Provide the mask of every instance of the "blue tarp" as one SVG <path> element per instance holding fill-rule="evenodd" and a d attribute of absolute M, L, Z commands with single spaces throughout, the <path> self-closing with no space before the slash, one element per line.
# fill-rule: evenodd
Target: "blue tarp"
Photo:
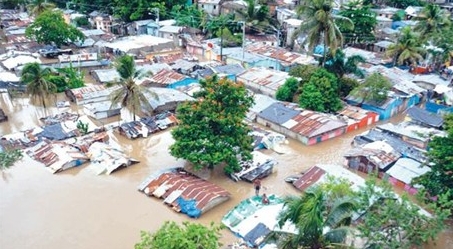
<path fill-rule="evenodd" d="M 193 218 L 197 218 L 201 216 L 201 210 L 196 207 L 196 200 L 192 199 L 191 200 L 187 200 L 181 197 L 178 197 L 177 202 L 181 209 L 181 212 L 188 215 L 189 217 Z"/>

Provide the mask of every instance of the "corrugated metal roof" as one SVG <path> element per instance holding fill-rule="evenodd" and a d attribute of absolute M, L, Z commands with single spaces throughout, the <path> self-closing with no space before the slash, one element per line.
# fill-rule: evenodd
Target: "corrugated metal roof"
<path fill-rule="evenodd" d="M 390 169 L 385 172 L 394 178 L 395 178 L 407 184 L 410 184 L 413 178 L 420 176 L 430 171 L 431 169 L 412 159 L 408 158 L 400 158 Z"/>
<path fill-rule="evenodd" d="M 439 128 L 443 125 L 444 121 L 442 117 L 436 114 L 427 111 L 418 107 L 415 106 L 410 108 L 407 111 L 407 115 L 414 121 L 419 122 L 428 126 Z"/>
<path fill-rule="evenodd" d="M 358 121 L 362 120 L 368 116 L 368 113 L 372 112 L 361 108 L 349 105 L 346 105 L 344 109 L 338 112 L 339 115 L 342 115 L 347 117 Z M 377 113 L 376 114 L 377 116 Z"/>
<path fill-rule="evenodd" d="M 312 56 L 291 52 L 283 48 L 265 45 L 255 45 L 247 47 L 247 51 L 253 53 L 259 54 L 268 57 L 278 60 L 284 65 L 301 64 L 310 64 L 315 60 Z"/>
<path fill-rule="evenodd" d="M 276 90 L 290 77 L 288 73 L 264 68 L 258 68 L 254 67 L 249 69 L 237 75 L 237 80 L 246 83 L 250 83 L 250 82 L 264 86 L 268 87 L 268 88 Z"/>
<path fill-rule="evenodd" d="M 282 124 L 286 127 L 292 131 L 302 135 L 306 137 L 312 137 L 320 135 L 324 133 L 332 131 L 347 126 L 345 122 L 338 120 L 333 119 L 322 113 L 315 112 L 307 110 L 305 110 L 298 115 L 293 117 L 291 122 L 287 124 Z M 288 125 L 293 124 L 292 127 Z"/>
<path fill-rule="evenodd" d="M 151 82 L 163 85 L 169 85 L 187 78 L 185 75 L 183 75 L 171 70 L 164 69 L 154 75 L 150 78 L 149 79 Z"/>
<path fill-rule="evenodd" d="M 302 191 L 304 191 L 309 187 L 318 181 L 326 172 L 322 169 L 316 166 L 311 167 L 308 171 L 304 173 L 304 175 L 294 182 L 293 183 L 294 186 L 298 189 Z"/>
<path fill-rule="evenodd" d="M 148 183 L 142 183 L 141 186 L 142 191 L 151 196 L 152 195 L 158 198 L 161 198 L 171 206 L 172 206 L 174 210 L 179 212 L 181 208 L 180 208 L 174 193 L 187 200 L 193 199 L 196 203 L 196 207 L 202 211 L 202 213 L 206 212 L 210 208 L 212 208 L 212 203 L 216 203 L 219 204 L 229 198 L 231 194 L 224 189 L 214 184 L 193 175 L 181 169 L 177 169 L 170 172 L 165 172 L 154 178 L 144 180 Z"/>

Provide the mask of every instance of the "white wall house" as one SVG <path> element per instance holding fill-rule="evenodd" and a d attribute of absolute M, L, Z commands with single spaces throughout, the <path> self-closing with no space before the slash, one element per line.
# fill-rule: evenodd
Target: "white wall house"
<path fill-rule="evenodd" d="M 198 7 L 199 9 L 203 9 L 206 13 L 214 16 L 218 16 L 220 12 L 221 2 L 223 0 L 199 0 L 198 3 Z"/>

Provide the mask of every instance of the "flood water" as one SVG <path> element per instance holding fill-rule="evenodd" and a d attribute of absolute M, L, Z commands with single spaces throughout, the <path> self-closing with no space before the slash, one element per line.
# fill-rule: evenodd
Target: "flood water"
<path fill-rule="evenodd" d="M 0 186 L 0 248 L 5 249 L 27 248 L 60 249 L 98 248 L 123 249 L 132 248 L 139 239 L 139 230 L 155 231 L 167 220 L 180 221 L 192 221 L 207 224 L 214 222 L 219 223 L 224 214 L 242 200 L 255 194 L 250 183 L 234 182 L 219 172 L 210 173 L 209 180 L 227 189 L 232 195 L 231 199 L 209 211 L 198 220 L 194 220 L 173 211 L 157 199 L 149 198 L 137 191 L 137 187 L 148 175 L 156 170 L 177 166 L 184 166 L 184 161 L 176 159 L 169 155 L 168 147 L 173 141 L 170 133 L 166 131 L 147 138 L 132 141 L 116 135 L 111 138 L 122 144 L 128 154 L 142 162 L 108 176 L 97 176 L 85 166 L 78 167 L 53 175 L 40 164 L 26 157 L 11 168 L 1 173 Z M 342 154 L 349 149 L 353 137 L 365 130 L 360 130 L 314 146 L 307 147 L 295 141 L 290 140 L 285 154 L 277 154 L 271 151 L 263 152 L 276 158 L 279 163 L 274 174 L 263 180 L 263 190 L 268 194 L 286 195 L 299 193 L 290 185 L 282 180 L 289 175 L 298 173 L 317 163 L 328 163 L 343 164 Z M 45 111 L 30 105 L 26 99 L 16 99 L 12 102 L 5 98 L 5 94 L 0 94 L 0 107 L 9 115 L 9 122 L 0 123 L 0 135 L 21 131 L 39 124 L 39 117 L 60 112 L 57 108 L 51 108 Z M 450 228 L 436 241 L 437 245 L 426 247 L 432 249 L 446 249 L 453 248 L 453 232 Z M 222 239 L 225 246 L 236 240 L 227 229 Z"/>

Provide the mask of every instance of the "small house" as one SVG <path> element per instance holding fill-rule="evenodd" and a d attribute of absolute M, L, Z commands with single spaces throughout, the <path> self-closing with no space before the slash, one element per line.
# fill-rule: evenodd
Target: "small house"
<path fill-rule="evenodd" d="M 299 110 L 288 107 L 281 103 L 274 103 L 262 111 L 257 116 L 257 123 L 271 128 L 276 131 L 301 142 L 306 145 L 311 145 L 345 134 L 347 125 L 344 121 L 334 118 L 332 118 L 325 114 L 307 110 Z"/>
<path fill-rule="evenodd" d="M 158 32 L 159 36 L 160 37 L 165 39 L 172 40 L 175 46 L 178 47 L 182 46 L 182 40 L 180 37 L 180 33 L 183 28 L 184 27 L 178 26 L 164 26 L 160 27 Z"/>
<path fill-rule="evenodd" d="M 92 85 L 74 89 L 69 89 L 65 91 L 66 96 L 68 97 L 70 101 L 75 103 L 78 105 L 83 105 L 89 103 L 100 102 L 108 100 L 111 93 L 116 89 L 118 89 L 118 86 L 112 87 L 107 87 L 103 85 Z"/>
<path fill-rule="evenodd" d="M 174 89 L 168 88 L 156 87 L 152 87 L 148 90 L 155 93 L 160 98 L 156 99 L 148 93 L 144 93 L 155 113 L 174 112 L 179 104 L 183 102 L 189 101 L 193 101 L 195 99 L 190 96 L 180 91 Z"/>
<path fill-rule="evenodd" d="M 293 45 L 294 41 L 295 41 L 296 37 L 293 37 L 296 30 L 298 30 L 301 25 L 303 22 L 302 20 L 290 18 L 291 19 L 284 20 L 283 24 L 284 36 L 286 38 L 285 41 L 286 46 L 290 46 Z"/>
<path fill-rule="evenodd" d="M 388 180 L 392 184 L 396 186 L 404 189 L 411 194 L 414 194 L 418 191 L 412 182 L 413 179 L 422 175 L 430 171 L 430 168 L 421 164 L 421 163 L 409 158 L 399 158 L 393 166 L 388 169 L 383 176 L 383 178 Z"/>
<path fill-rule="evenodd" d="M 340 119 L 346 122 L 348 126 L 347 127 L 346 132 L 350 132 L 355 130 L 360 129 L 375 123 L 379 121 L 379 115 L 375 112 L 374 112 L 357 107 L 356 106 L 346 105 L 344 109 L 338 112 L 337 115 Z"/>
<path fill-rule="evenodd" d="M 138 190 L 149 196 L 153 196 L 156 198 L 163 199 L 163 203 L 169 205 L 174 211 L 183 213 L 193 218 L 197 218 L 216 206 L 228 200 L 231 195 L 228 191 L 214 184 L 195 176 L 180 168 L 174 168 L 168 170 L 154 173 L 148 177 L 139 185 Z"/>
<path fill-rule="evenodd" d="M 296 17 L 297 15 L 298 14 L 294 11 L 284 7 L 280 7 L 282 8 L 277 8 L 276 11 L 277 21 L 281 24 L 283 24 L 287 19 L 291 19 Z"/>
<path fill-rule="evenodd" d="M 190 61 L 183 59 L 179 59 L 175 61 L 171 66 L 172 69 L 177 72 L 184 75 L 189 75 L 194 71 L 201 68 L 196 62 Z"/>
<path fill-rule="evenodd" d="M 197 2 L 198 9 L 200 9 L 202 10 L 209 15 L 214 16 L 218 16 L 220 13 L 221 6 L 222 2 L 222 0 L 198 0 Z"/>
<path fill-rule="evenodd" d="M 250 68 L 242 73 L 237 75 L 237 82 L 243 83 L 246 87 L 254 92 L 266 95 L 275 98 L 276 93 L 279 87 L 283 85 L 288 78 L 290 78 L 289 74 L 285 72 L 278 71 L 270 69 L 260 68 Z"/>
<path fill-rule="evenodd" d="M 159 29 L 159 24 L 157 24 L 155 20 L 151 19 L 146 19 L 148 20 L 142 20 L 134 21 L 131 26 L 132 30 L 128 33 L 131 35 L 144 35 L 142 34 L 157 36 L 157 33 Z"/>
<path fill-rule="evenodd" d="M 213 72 L 221 76 L 224 76 L 233 81 L 236 82 L 237 75 L 238 75 L 244 72 L 245 71 L 244 67 L 237 63 L 233 64 L 231 64 L 223 65 L 215 67 L 212 68 Z"/>
<path fill-rule="evenodd" d="M 400 138 L 408 143 L 421 149 L 426 149 L 429 143 L 433 136 L 444 136 L 447 134 L 443 131 L 437 130 L 438 129 L 424 127 L 413 124 L 408 123 L 404 122 L 397 125 L 391 123 L 383 124 L 376 127 L 386 133 L 388 133 Z"/>
<path fill-rule="evenodd" d="M 384 132 L 378 129 L 374 128 L 364 133 L 356 136 L 355 136 L 352 143 L 354 146 L 358 146 L 362 147 L 367 144 L 378 141 L 384 141 L 397 151 L 399 153 L 405 157 L 410 158 L 422 163 L 426 162 L 427 159 L 425 150 L 419 149 L 404 141 L 398 137 Z"/>
<path fill-rule="evenodd" d="M 406 117 L 406 121 L 408 121 L 415 124 L 426 127 L 436 128 L 437 129 L 441 129 L 445 120 L 439 115 L 432 113 L 429 112 L 421 108 L 414 106 L 407 110 Z"/>
<path fill-rule="evenodd" d="M 164 69 L 162 69 L 162 70 L 152 76 L 145 79 L 142 84 L 153 87 L 165 87 L 172 88 L 172 86 L 184 81 L 184 80 L 190 78 L 187 76 L 179 73 L 172 70 Z"/>
<path fill-rule="evenodd" d="M 345 153 L 344 156 L 346 159 L 346 166 L 354 170 L 357 170 L 364 173 L 381 173 L 387 171 L 402 155 L 393 149 L 388 143 L 381 141 L 377 141 L 365 145 L 362 147 L 353 148 Z"/>
<path fill-rule="evenodd" d="M 395 42 L 384 40 L 374 43 L 374 51 L 376 52 L 385 53 L 389 47 L 390 46 L 396 43 L 393 43 Z"/>
<path fill-rule="evenodd" d="M 267 45 L 251 45 L 246 48 L 248 52 L 257 54 L 272 59 L 268 61 L 272 64 L 266 67 L 275 69 L 281 71 L 289 72 L 290 69 L 298 65 L 317 64 L 316 60 L 312 56 L 289 51 L 285 48 L 275 47 Z"/>
<path fill-rule="evenodd" d="M 103 119 L 115 116 L 120 115 L 121 110 L 121 106 L 119 105 L 113 105 L 112 107 L 112 103 L 109 99 L 104 101 L 95 102 L 91 103 L 87 103 L 83 105 L 83 112 L 87 115 L 97 120 L 102 119 Z"/>

